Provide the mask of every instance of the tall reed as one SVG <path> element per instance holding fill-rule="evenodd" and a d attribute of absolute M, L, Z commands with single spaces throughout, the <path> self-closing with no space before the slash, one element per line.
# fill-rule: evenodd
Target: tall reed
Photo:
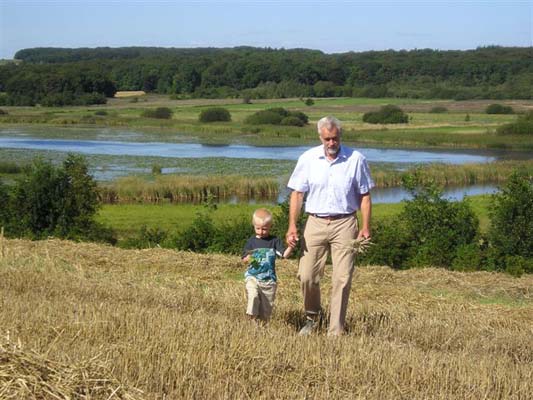
<path fill-rule="evenodd" d="M 100 188 L 100 195 L 103 203 L 132 203 L 136 202 L 151 203 L 169 202 L 173 203 L 184 202 L 201 202 L 211 198 L 218 200 L 226 200 L 235 197 L 246 200 L 252 199 L 265 200 L 275 199 L 279 190 L 279 184 L 275 178 L 254 178 L 231 175 L 225 176 L 196 176 L 170 175 L 168 176 L 158 176 L 152 181 L 133 176 L 121 178 L 111 184 L 105 185 Z"/>

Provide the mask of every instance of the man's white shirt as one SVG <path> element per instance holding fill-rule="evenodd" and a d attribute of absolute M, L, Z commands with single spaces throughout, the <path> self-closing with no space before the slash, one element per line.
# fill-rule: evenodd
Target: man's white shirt
<path fill-rule="evenodd" d="M 348 214 L 353 213 L 360 208 L 361 196 L 367 193 L 375 186 L 370 174 L 370 170 L 365 157 L 359 152 L 345 146 L 341 145 L 337 158 L 333 161 L 328 160 L 324 151 L 324 146 L 320 145 L 305 151 L 300 157 L 287 185 L 291 190 L 307 193 L 307 197 L 305 205 L 305 211 L 312 214 L 327 215 Z"/>

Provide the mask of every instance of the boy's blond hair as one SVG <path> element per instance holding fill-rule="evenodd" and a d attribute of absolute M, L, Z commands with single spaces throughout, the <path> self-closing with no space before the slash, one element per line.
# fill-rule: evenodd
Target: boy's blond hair
<path fill-rule="evenodd" d="M 252 220 L 252 224 L 256 225 L 257 224 L 268 224 L 272 222 L 272 215 L 270 211 L 268 209 L 264 208 L 260 208 L 256 210 L 255 210 L 253 214 Z"/>

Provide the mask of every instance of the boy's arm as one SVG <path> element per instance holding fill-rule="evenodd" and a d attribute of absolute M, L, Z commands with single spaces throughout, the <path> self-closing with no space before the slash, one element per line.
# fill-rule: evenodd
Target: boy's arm
<path fill-rule="evenodd" d="M 282 256 L 283 258 L 287 258 L 290 257 L 290 256 L 294 250 L 294 247 L 290 246 L 288 246 L 285 250 Z"/>

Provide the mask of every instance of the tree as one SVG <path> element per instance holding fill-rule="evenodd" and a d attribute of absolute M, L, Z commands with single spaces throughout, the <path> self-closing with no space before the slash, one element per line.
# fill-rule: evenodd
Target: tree
<path fill-rule="evenodd" d="M 52 235 L 64 238 L 77 239 L 100 240 L 112 243 L 116 241 L 111 230 L 95 222 L 94 217 L 99 206 L 99 202 L 96 183 L 88 172 L 88 165 L 82 156 L 69 155 L 60 167 L 56 167 L 49 162 L 36 158 L 31 165 L 24 170 L 23 176 L 17 179 L 9 195 L 10 236 L 28 236 L 39 239 Z"/>
<path fill-rule="evenodd" d="M 514 258 L 514 262 L 521 262 L 514 257 L 525 259 L 526 263 L 533 267 L 533 179 L 524 172 L 515 171 L 509 178 L 506 184 L 502 187 L 500 192 L 493 195 L 490 216 L 491 223 L 489 231 L 489 241 L 491 248 L 492 261 L 497 269 L 506 269 L 515 267 L 508 262 Z M 533 268 L 524 272 L 533 273 Z"/>

